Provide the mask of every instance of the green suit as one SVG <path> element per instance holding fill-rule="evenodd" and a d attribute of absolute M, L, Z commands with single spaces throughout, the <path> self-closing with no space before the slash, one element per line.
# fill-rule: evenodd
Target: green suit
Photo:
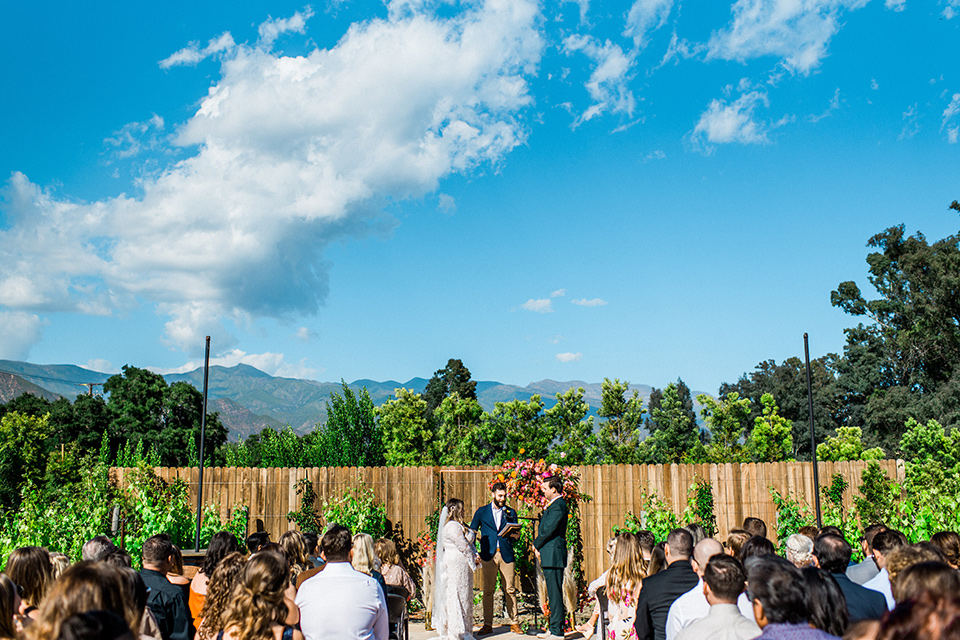
<path fill-rule="evenodd" d="M 562 497 L 558 497 L 544 511 L 541 518 L 538 535 L 533 544 L 540 553 L 540 563 L 543 570 L 547 588 L 550 611 L 550 619 L 549 623 L 550 633 L 556 636 L 563 636 L 565 615 L 562 591 L 563 574 L 567 559 L 566 532 L 568 517 L 568 508 Z"/>

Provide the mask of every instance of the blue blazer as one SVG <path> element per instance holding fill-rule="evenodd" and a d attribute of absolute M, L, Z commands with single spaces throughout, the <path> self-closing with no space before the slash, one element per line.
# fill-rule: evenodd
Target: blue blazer
<path fill-rule="evenodd" d="M 509 563 L 514 563 L 514 554 L 511 540 L 498 535 L 499 530 L 496 526 L 493 514 L 492 503 L 488 503 L 476 511 L 470 524 L 470 528 L 481 532 L 479 556 L 484 561 L 490 561 L 493 557 L 499 544 L 500 552 L 504 562 Z M 501 528 L 506 522 L 518 523 L 517 511 L 505 505 L 503 509 Z"/>

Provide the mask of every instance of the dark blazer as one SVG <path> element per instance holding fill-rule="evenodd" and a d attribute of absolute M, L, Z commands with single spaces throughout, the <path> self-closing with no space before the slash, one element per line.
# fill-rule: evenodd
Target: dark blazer
<path fill-rule="evenodd" d="M 147 604 L 154 615 L 164 640 L 190 640 L 194 634 L 187 598 L 181 589 L 169 582 L 165 575 L 159 572 L 144 568 L 140 572 L 145 584 L 149 589 Z"/>
<path fill-rule="evenodd" d="M 515 559 L 511 539 L 498 536 L 499 530 L 496 526 L 491 502 L 476 510 L 469 528 L 481 532 L 479 555 L 482 561 L 491 561 L 499 544 L 502 560 L 507 563 L 513 563 Z M 508 522 L 514 523 L 518 522 L 517 511 L 505 505 L 503 509 L 501 527 Z"/>
<path fill-rule="evenodd" d="M 546 508 L 541 517 L 538 535 L 532 544 L 540 551 L 540 563 L 542 568 L 565 568 L 567 559 L 567 550 L 565 538 L 569 511 L 563 497 L 559 497 Z"/>
<path fill-rule="evenodd" d="M 675 561 L 664 570 L 644 579 L 638 599 L 635 624 L 638 640 L 666 640 L 665 627 L 670 607 L 680 596 L 694 588 L 700 580 L 687 559 Z"/>
<path fill-rule="evenodd" d="M 835 578 L 846 600 L 850 624 L 865 619 L 879 619 L 887 612 L 886 599 L 881 593 L 858 585 L 849 579 L 845 574 L 839 573 L 830 574 Z"/>

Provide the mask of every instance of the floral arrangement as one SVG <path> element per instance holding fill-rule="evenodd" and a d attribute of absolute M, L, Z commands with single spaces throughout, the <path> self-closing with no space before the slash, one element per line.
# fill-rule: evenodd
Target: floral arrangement
<path fill-rule="evenodd" d="M 548 464 L 542 458 L 538 460 L 513 458 L 502 463 L 499 468 L 495 469 L 489 485 L 492 486 L 497 481 L 506 483 L 508 496 L 517 500 L 532 508 L 545 508 L 547 503 L 540 486 L 541 479 L 557 476 L 563 480 L 563 497 L 572 507 L 582 501 L 589 501 L 592 497 L 581 494 L 579 490 L 579 477 L 573 467 Z M 522 456 L 524 449 L 520 449 L 518 453 Z"/>
<path fill-rule="evenodd" d="M 436 552 L 436 541 L 429 535 L 425 533 L 421 533 L 416 540 L 420 548 L 420 552 L 418 562 L 421 567 L 433 566 Z"/>

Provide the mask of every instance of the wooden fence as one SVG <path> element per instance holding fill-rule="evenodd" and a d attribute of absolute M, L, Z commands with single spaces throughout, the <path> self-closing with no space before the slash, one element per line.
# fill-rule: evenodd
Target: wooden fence
<path fill-rule="evenodd" d="M 300 506 L 295 484 L 302 478 L 310 479 L 319 498 L 336 497 L 363 483 L 385 504 L 388 523 L 401 548 L 409 553 L 418 534 L 425 529 L 424 518 L 434 511 L 440 495 L 463 499 L 469 514 L 489 500 L 490 467 L 380 467 L 376 468 L 213 468 L 204 470 L 204 503 L 220 505 L 222 518 L 236 503 L 250 507 L 250 531 L 261 525 L 275 541 L 283 531 L 296 527 L 285 515 Z M 776 539 L 776 514 L 769 487 L 811 506 L 815 496 L 811 463 L 786 462 L 778 463 L 671 465 L 611 465 L 578 467 L 582 492 L 594 498 L 581 509 L 586 575 L 593 578 L 605 569 L 604 546 L 613 526 L 622 525 L 626 512 L 642 513 L 644 496 L 653 493 L 680 515 L 686 506 L 689 488 L 700 478 L 712 485 L 719 535 L 723 537 L 750 515 L 766 521 L 771 539 Z M 848 509 L 867 462 L 820 462 L 818 468 L 820 483 L 827 486 L 835 473 L 841 474 L 850 484 L 843 498 Z M 156 468 L 160 477 L 168 481 L 179 478 L 186 482 L 193 505 L 197 502 L 198 468 Z M 904 465 L 902 460 L 885 460 L 878 464 L 895 482 L 904 480 Z M 123 484 L 127 469 L 115 469 L 116 477 Z"/>

